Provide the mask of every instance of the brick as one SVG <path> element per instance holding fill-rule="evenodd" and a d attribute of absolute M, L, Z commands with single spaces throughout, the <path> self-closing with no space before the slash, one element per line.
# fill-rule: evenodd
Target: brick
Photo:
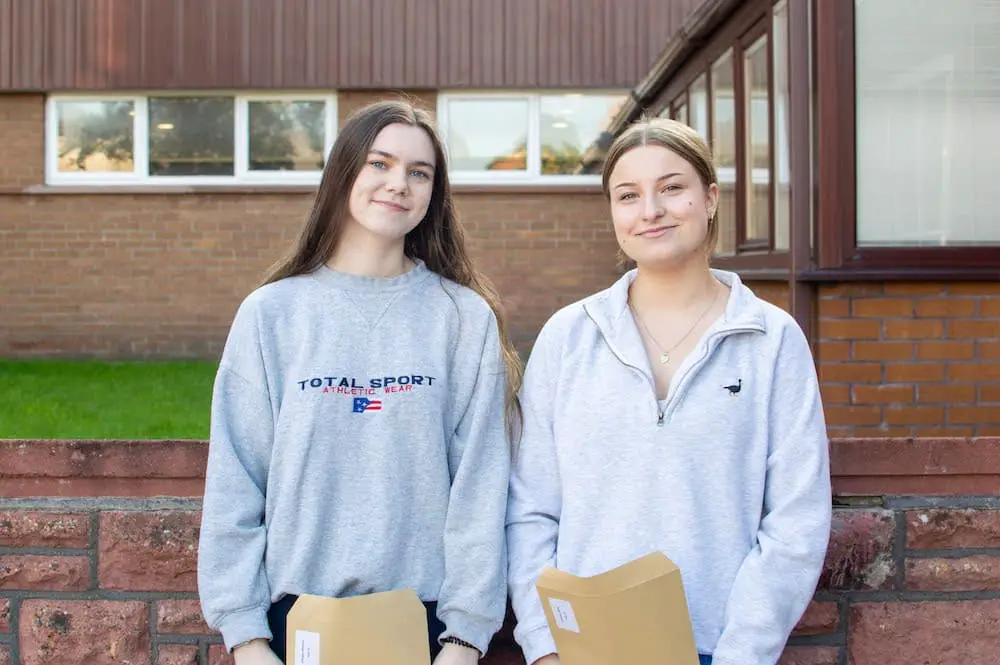
<path fill-rule="evenodd" d="M 935 438 L 948 437 L 970 437 L 976 434 L 976 428 L 968 426 L 936 426 L 932 427 L 917 427 L 913 433 L 917 437 Z M 987 434 L 980 432 L 981 436 Z"/>
<path fill-rule="evenodd" d="M 832 298 L 845 296 L 864 297 L 879 296 L 884 293 L 884 286 L 876 282 L 863 283 L 859 282 L 853 283 L 843 283 L 832 285 L 827 285 L 820 287 L 819 292 L 821 298 Z"/>
<path fill-rule="evenodd" d="M 235 662 L 231 654 L 227 652 L 224 646 L 216 644 L 214 644 L 209 647 L 208 656 L 209 665 L 235 665 Z"/>
<path fill-rule="evenodd" d="M 882 409 L 877 406 L 825 406 L 824 410 L 827 423 L 830 427 L 853 425 L 874 425 L 882 423 Z"/>
<path fill-rule="evenodd" d="M 909 403 L 913 402 L 915 393 L 913 385 L 884 385 L 855 385 L 852 389 L 852 401 L 856 404 L 888 404 Z"/>
<path fill-rule="evenodd" d="M 886 339 L 939 339 L 943 336 L 944 328 L 942 321 L 938 320 L 903 319 L 898 320 L 892 319 L 883 322 L 884 335 Z"/>
<path fill-rule="evenodd" d="M 908 663 L 924 665 L 954 665 L 964 663 L 992 663 L 1000 649 L 1000 600 L 979 601 L 856 603 L 852 605 L 848 638 L 848 663 Z"/>
<path fill-rule="evenodd" d="M 788 646 L 784 651 L 777 665 L 840 665 L 840 648 L 824 646 Z"/>
<path fill-rule="evenodd" d="M 887 361 L 892 360 L 911 360 L 914 356 L 914 344 L 909 342 L 860 342 L 853 342 L 852 357 L 856 361 L 877 360 Z"/>
<path fill-rule="evenodd" d="M 917 386 L 917 401 L 921 403 L 947 403 L 951 404 L 972 403 L 976 402 L 976 386 L 972 384 L 924 384 Z"/>
<path fill-rule="evenodd" d="M 11 608 L 9 599 L 0 599 L 0 633 L 6 633 L 10 631 L 10 616 Z"/>
<path fill-rule="evenodd" d="M 875 318 L 896 317 L 909 317 L 914 315 L 914 300 L 907 298 L 857 298 L 852 301 L 852 315 L 856 317 L 871 317 Z"/>
<path fill-rule="evenodd" d="M 840 609 L 836 602 L 825 602 L 811 601 L 793 632 L 794 635 L 817 635 L 836 632 L 839 623 Z"/>
<path fill-rule="evenodd" d="M 851 319 L 834 319 L 824 318 L 819 321 L 818 330 L 818 338 L 823 340 L 864 339 L 880 339 L 882 331 L 882 321 Z"/>
<path fill-rule="evenodd" d="M 73 556 L 20 555 L 0 555 L 0 589 L 15 590 L 39 590 L 80 591 L 88 589 L 90 585 L 90 562 L 87 557 Z"/>
<path fill-rule="evenodd" d="M 157 633 L 188 634 L 207 634 L 211 632 L 206 624 L 201 612 L 200 601 L 194 600 L 177 599 L 160 601 L 157 604 Z"/>
<path fill-rule="evenodd" d="M 909 559 L 906 563 L 906 589 L 922 591 L 982 591 L 1000 589 L 1000 557 L 982 556 L 969 556 L 960 558 Z"/>
<path fill-rule="evenodd" d="M 89 516 L 85 513 L 53 513 L 30 511 L 0 511 L 0 547 L 45 547 L 84 548 L 88 546 L 90 533 Z"/>
<path fill-rule="evenodd" d="M 975 357 L 976 352 L 974 343 L 968 342 L 946 341 L 925 341 L 917 343 L 916 352 L 916 357 L 921 360 L 962 360 L 971 359 Z"/>
<path fill-rule="evenodd" d="M 53 665 L 63 663 L 85 663 L 89 665 L 150 665 L 150 648 L 147 604 L 141 602 L 44 600 L 25 600 L 21 606 L 20 629 L 21 665 Z"/>
<path fill-rule="evenodd" d="M 930 424 L 939 425 L 945 423 L 945 410 L 943 406 L 904 406 L 888 405 L 885 410 L 884 416 L 886 424 L 893 425 L 926 425 Z"/>
<path fill-rule="evenodd" d="M 198 513 L 174 511 L 141 513 L 108 512 L 101 515 L 99 545 L 99 582 L 101 588 L 137 591 L 197 591 L 197 546 L 200 522 Z"/>
<path fill-rule="evenodd" d="M 972 298 L 962 298 L 948 297 L 946 298 L 930 298 L 917 300 L 915 304 L 915 312 L 917 317 L 932 317 L 949 318 L 973 316 L 976 310 L 976 300 Z"/>
<path fill-rule="evenodd" d="M 1000 381 L 1000 362 L 975 362 L 973 363 L 953 363 L 949 365 L 948 374 L 951 381 Z"/>
<path fill-rule="evenodd" d="M 1000 548 L 1000 510 L 958 509 L 936 509 L 932 510 L 909 511 L 905 514 L 907 537 L 907 547 L 911 549 L 953 549 L 976 548 Z"/>
<path fill-rule="evenodd" d="M 858 437 L 870 437 L 874 438 L 897 437 L 907 437 L 912 435 L 912 427 L 905 425 L 891 426 L 884 424 L 873 427 L 856 426 L 851 429 L 851 436 Z"/>
<path fill-rule="evenodd" d="M 969 319 L 967 320 L 957 320 L 949 322 L 948 327 L 949 336 L 956 339 L 1000 339 L 1000 319 L 983 320 Z"/>
<path fill-rule="evenodd" d="M 828 317 L 839 318 L 846 318 L 850 317 L 850 300 L 846 298 L 838 299 L 820 299 L 818 308 L 820 320 Z"/>
<path fill-rule="evenodd" d="M 198 646 L 189 645 L 161 644 L 158 649 L 157 665 L 199 665 L 198 656 Z"/>
<path fill-rule="evenodd" d="M 850 402 L 850 387 L 846 385 L 836 385 L 824 384 L 820 386 L 822 400 L 824 405 L 833 404 L 846 404 Z"/>
<path fill-rule="evenodd" d="M 979 387 L 979 401 L 986 403 L 1000 403 L 1000 383 L 996 384 L 981 384 Z"/>
<path fill-rule="evenodd" d="M 979 341 L 976 345 L 978 352 L 978 357 L 983 360 L 1000 360 L 1000 342 Z"/>
<path fill-rule="evenodd" d="M 822 362 L 841 361 L 851 360 L 850 342 L 842 341 L 833 342 L 829 341 L 820 341 L 817 345 L 817 356 Z"/>
<path fill-rule="evenodd" d="M 13 665 L 13 661 L 12 656 L 10 650 L 8 646 L 0 643 L 0 665 Z"/>
<path fill-rule="evenodd" d="M 884 510 L 835 510 L 834 514 L 829 545 L 819 585 L 822 590 L 881 590 L 893 588 L 895 569 L 892 554 L 895 537 L 895 523 L 892 512 Z"/>
<path fill-rule="evenodd" d="M 977 283 L 954 283 L 949 285 L 949 293 L 955 295 L 982 296 L 1000 296 L 1000 282 L 981 282 Z"/>
<path fill-rule="evenodd" d="M 944 295 L 946 290 L 946 284 L 938 282 L 916 283 L 890 283 L 885 284 L 883 287 L 884 294 L 888 296 L 915 296 L 920 297 L 938 295 Z"/>
<path fill-rule="evenodd" d="M 945 366 L 940 363 L 892 363 L 885 366 L 885 381 L 889 383 L 915 383 L 941 381 L 945 380 Z"/>
<path fill-rule="evenodd" d="M 986 424 L 995 423 L 998 419 L 997 411 L 995 406 L 965 406 L 955 405 L 948 408 L 948 420 L 949 424 Z"/>
<path fill-rule="evenodd" d="M 883 369 L 880 363 L 838 363 L 824 362 L 819 365 L 819 378 L 822 383 L 876 383 L 882 381 Z"/>
<path fill-rule="evenodd" d="M 1000 318 L 1000 298 L 985 298 L 979 300 L 978 316 L 983 317 L 987 317 Z"/>

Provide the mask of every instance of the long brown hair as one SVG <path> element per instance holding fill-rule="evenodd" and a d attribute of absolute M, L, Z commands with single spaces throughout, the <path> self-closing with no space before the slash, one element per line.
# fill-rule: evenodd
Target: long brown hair
<path fill-rule="evenodd" d="M 468 252 L 464 230 L 458 220 L 451 192 L 444 148 L 429 113 L 406 102 L 398 100 L 383 100 L 368 105 L 351 114 L 339 132 L 324 169 L 313 207 L 297 241 L 288 255 L 274 266 L 264 280 L 265 284 L 289 277 L 313 272 L 328 261 L 338 246 L 347 217 L 350 192 L 376 138 L 385 127 L 398 123 L 420 128 L 429 136 L 435 152 L 435 165 L 432 194 L 426 215 L 404 239 L 404 252 L 410 259 L 421 259 L 432 272 L 473 290 L 486 300 L 496 317 L 507 376 L 505 400 L 507 431 L 513 447 L 520 431 L 521 407 L 517 397 L 523 370 L 520 357 L 508 335 L 500 296 L 488 278 L 475 268 Z"/>
<path fill-rule="evenodd" d="M 652 145 L 666 148 L 688 162 L 695 169 L 703 186 L 707 189 L 713 184 L 717 184 L 718 180 L 710 149 L 700 134 L 693 128 L 676 120 L 665 118 L 643 118 L 630 126 L 614 140 L 605 157 L 602 175 L 602 188 L 606 198 L 610 201 L 610 176 L 616 164 L 626 153 L 638 147 Z M 705 243 L 706 250 L 709 256 L 715 251 L 719 234 L 718 213 L 720 205 L 717 203 L 708 227 Z"/>

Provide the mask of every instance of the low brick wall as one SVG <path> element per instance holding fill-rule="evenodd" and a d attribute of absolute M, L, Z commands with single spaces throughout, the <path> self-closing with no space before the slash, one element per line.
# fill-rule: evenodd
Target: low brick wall
<path fill-rule="evenodd" d="M 195 591 L 203 442 L 45 441 L 0 441 L 0 665 L 221 665 L 232 662 L 217 637 L 204 626 Z M 819 591 L 786 649 L 782 665 L 985 665 L 996 662 L 1000 651 L 1000 439 L 908 440 L 846 439 L 832 442 L 835 518 L 827 560 Z M 497 637 L 485 664 L 496 665 L 524 663 L 510 640 L 509 624 Z"/>

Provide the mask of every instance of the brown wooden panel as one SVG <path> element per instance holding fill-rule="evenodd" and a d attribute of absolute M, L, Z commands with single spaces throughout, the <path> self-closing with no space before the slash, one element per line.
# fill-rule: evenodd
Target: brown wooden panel
<path fill-rule="evenodd" d="M 345 89 L 426 88 L 632 88 L 699 0 L 381 0 L 49 0 L 0 0 L 0 90 Z"/>

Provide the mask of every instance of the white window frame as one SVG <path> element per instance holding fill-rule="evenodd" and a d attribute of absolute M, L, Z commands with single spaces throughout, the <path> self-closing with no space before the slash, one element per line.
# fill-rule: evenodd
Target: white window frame
<path fill-rule="evenodd" d="M 548 185 L 591 186 L 601 184 L 601 174 L 542 174 L 540 110 L 542 97 L 573 95 L 588 96 L 619 95 L 628 96 L 628 90 L 561 90 L 557 89 L 528 92 L 514 91 L 495 92 L 479 91 L 439 92 L 437 99 L 437 124 L 447 152 L 450 145 L 448 133 L 449 127 L 448 106 L 451 101 L 505 101 L 512 100 L 528 102 L 528 126 L 526 171 L 501 170 L 491 171 L 466 171 L 449 168 L 449 177 L 452 184 L 481 185 Z"/>
<path fill-rule="evenodd" d="M 250 93 L 221 91 L 160 91 L 148 93 L 95 95 L 91 94 L 55 94 L 47 96 L 45 113 L 45 164 L 46 184 L 53 186 L 123 187 L 145 186 L 158 187 L 189 186 L 315 186 L 320 182 L 322 171 L 253 171 L 249 170 L 248 102 L 285 101 L 289 102 L 322 101 L 326 102 L 324 155 L 328 157 L 335 141 L 338 124 L 337 93 L 295 92 Z M 149 175 L 149 100 L 155 98 L 188 98 L 193 97 L 228 97 L 234 99 L 234 176 L 179 176 Z M 59 172 L 58 167 L 58 102 L 114 102 L 131 101 L 134 107 L 133 128 L 133 172 Z"/>

